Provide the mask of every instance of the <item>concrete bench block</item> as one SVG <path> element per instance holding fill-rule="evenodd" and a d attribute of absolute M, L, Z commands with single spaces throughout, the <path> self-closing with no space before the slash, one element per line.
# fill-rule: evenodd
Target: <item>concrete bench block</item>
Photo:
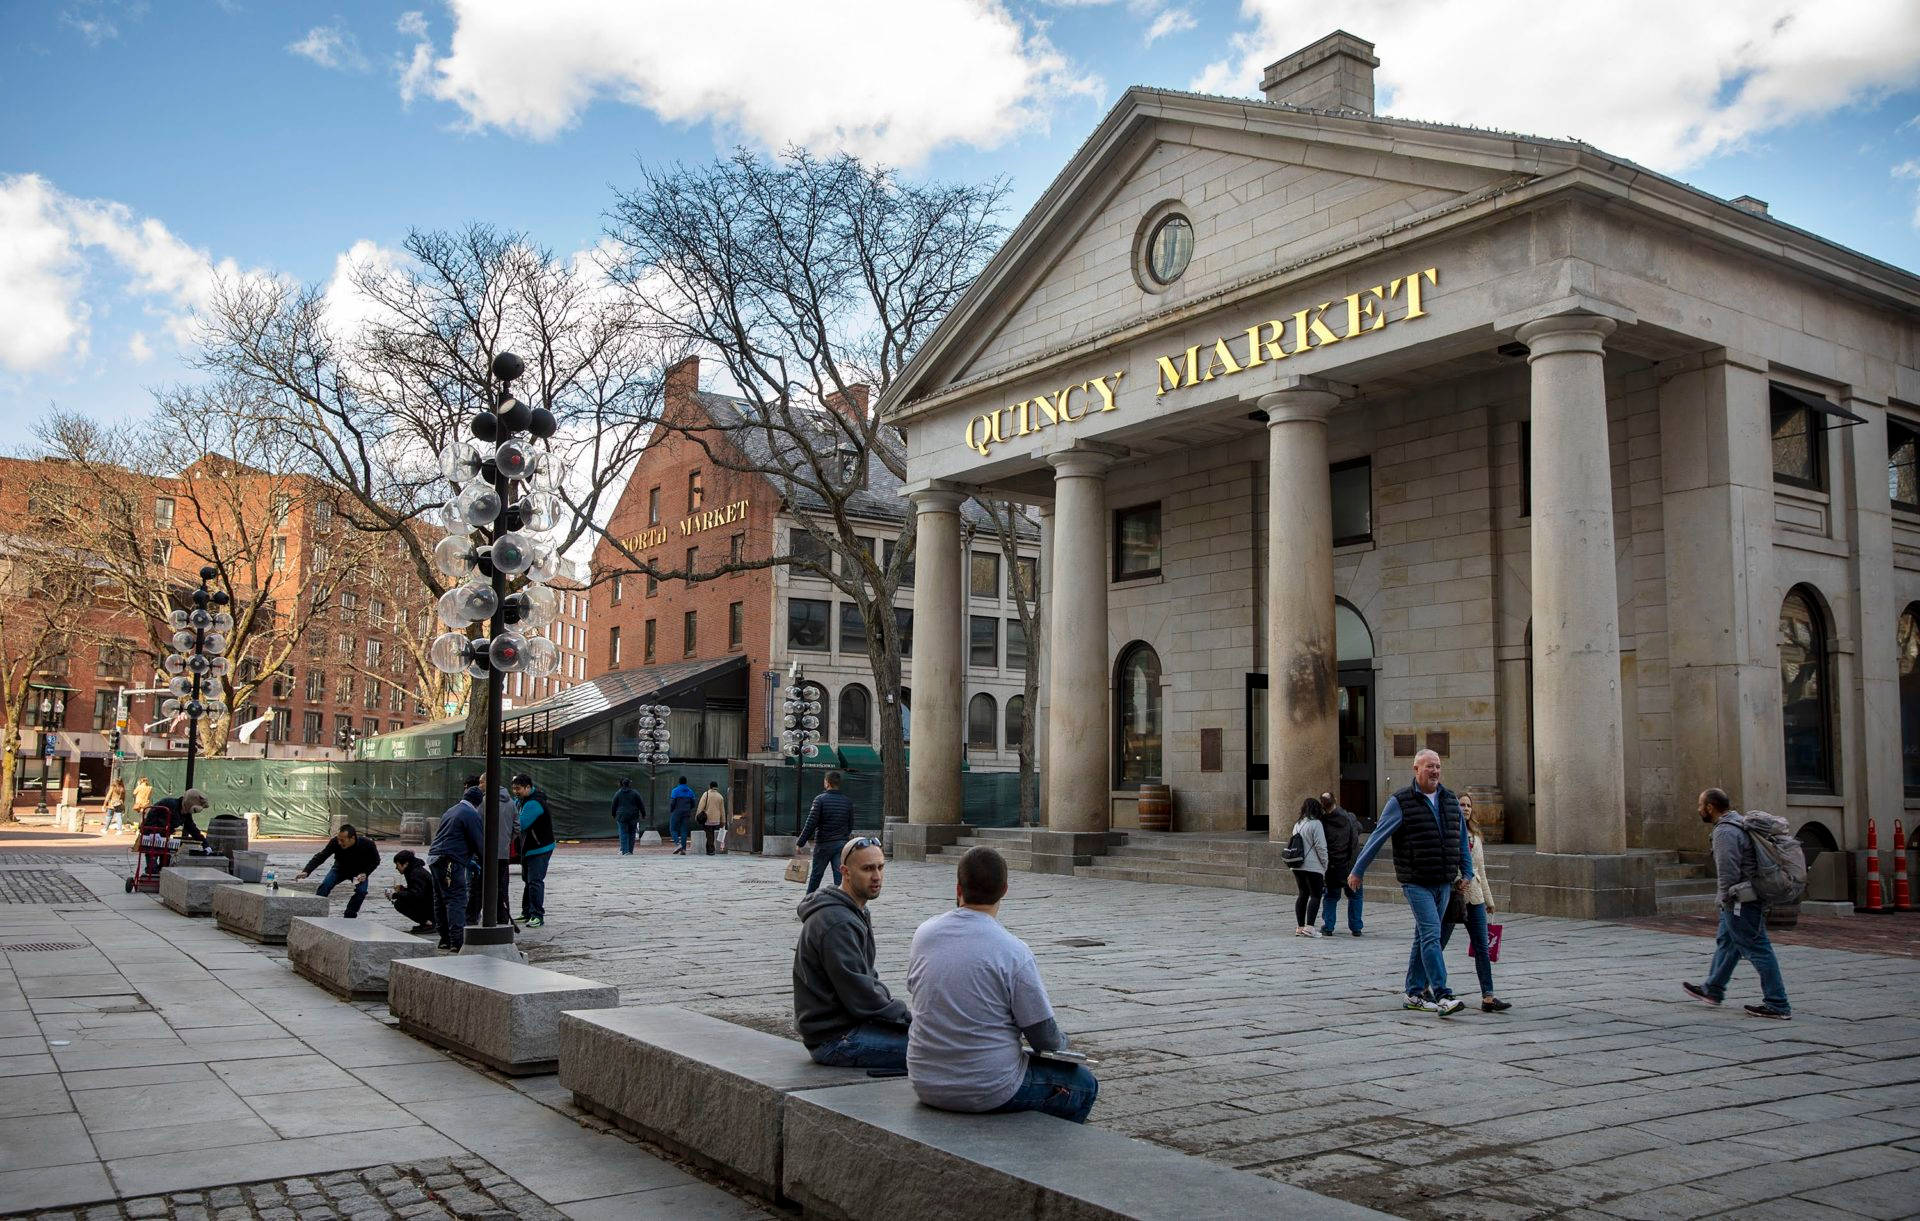
<path fill-rule="evenodd" d="M 394 930 L 370 920 L 330 917 L 296 917 L 291 921 L 287 935 L 288 959 L 297 973 L 339 995 L 351 998 L 384 998 L 388 991 L 390 963 L 397 959 L 435 956 L 434 943 Z"/>
<path fill-rule="evenodd" d="M 240 879 L 221 869 L 198 867 L 167 867 L 160 872 L 159 897 L 168 908 L 186 916 L 208 916 L 212 914 L 212 896 L 217 887 L 241 884 Z"/>
<path fill-rule="evenodd" d="M 393 960 L 389 968 L 389 1008 L 404 1031 L 466 1055 L 513 1076 L 556 1072 L 559 1043 L 558 1020 L 562 1011 L 612 1008 L 618 1004 L 617 989 L 611 985 L 483 955 L 459 955 L 446 957 Z"/>
<path fill-rule="evenodd" d="M 264 884 L 240 883 L 215 887 L 211 903 L 212 913 L 220 929 L 266 944 L 284 944 L 292 918 L 296 916 L 326 916 L 330 909 L 329 899 L 307 891 L 283 888 L 270 892 Z"/>
<path fill-rule="evenodd" d="M 1291 1217 L 1346 1219 L 1386 1217 L 1377 1212 L 1102 1129 L 1037 1114 L 967 1115 L 940 1111 L 920 1104 L 906 1081 L 898 1080 L 795 1093 L 788 1097 L 783 1130 L 783 1193 L 812 1215 L 859 1219 L 934 1216 L 960 1221 L 1042 1216 L 1063 1221 L 1106 1221 L 1119 1218 L 1175 1221 Z"/>
<path fill-rule="evenodd" d="M 676 1007 L 650 1006 L 563 1013 L 560 1018 L 559 1083 L 573 1092 L 577 1105 L 773 1199 L 779 1191 L 782 1112 L 788 1093 L 870 1080 L 864 1070 L 825 1067 L 812 1063 L 801 1043 Z"/>

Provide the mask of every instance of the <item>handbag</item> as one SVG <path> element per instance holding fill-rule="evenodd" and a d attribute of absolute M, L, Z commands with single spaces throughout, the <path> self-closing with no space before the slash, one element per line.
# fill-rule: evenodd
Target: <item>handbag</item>
<path fill-rule="evenodd" d="M 1499 954 L 1502 937 L 1503 925 L 1490 922 L 1487 926 L 1487 959 L 1490 964 L 1499 962 Z M 1469 952 L 1470 957 L 1477 957 L 1470 945 Z"/>
<path fill-rule="evenodd" d="M 796 855 L 789 860 L 784 873 L 784 881 L 805 884 L 809 879 L 811 872 L 811 862 L 807 857 Z"/>

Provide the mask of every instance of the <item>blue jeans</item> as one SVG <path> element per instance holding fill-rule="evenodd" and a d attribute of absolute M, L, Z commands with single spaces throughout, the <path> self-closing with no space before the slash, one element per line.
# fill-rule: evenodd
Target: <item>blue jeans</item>
<path fill-rule="evenodd" d="M 124 821 L 123 812 L 120 808 L 106 807 L 103 816 L 102 834 L 117 833 L 124 829 Z"/>
<path fill-rule="evenodd" d="M 828 844 L 815 844 L 810 877 L 806 893 L 810 894 L 817 890 L 826 871 L 830 866 L 835 886 L 841 885 L 842 873 L 840 863 L 840 854 L 844 846 L 844 841 Z"/>
<path fill-rule="evenodd" d="M 362 880 L 355 885 L 344 913 L 345 918 L 356 918 L 360 908 L 368 895 L 368 881 Z M 338 868 L 330 868 L 326 877 L 318 887 L 316 893 L 321 896 L 327 896 L 340 883 L 345 880 L 340 874 Z"/>
<path fill-rule="evenodd" d="M 1081 1124 L 1086 1122 L 1098 1096 L 1098 1081 L 1086 1066 L 1046 1060 L 1030 1057 L 1024 1080 L 1010 1099 L 991 1113 L 1036 1111 Z"/>
<path fill-rule="evenodd" d="M 1436 997 L 1447 994 L 1447 975 L 1441 947 L 1441 918 L 1448 904 L 1451 887 L 1445 884 L 1430 886 L 1402 883 L 1402 889 L 1415 924 L 1415 940 L 1410 953 L 1405 992 L 1409 995 L 1430 994 Z"/>
<path fill-rule="evenodd" d="M 1482 997 L 1494 996 L 1493 974 L 1488 956 L 1488 929 L 1487 910 L 1484 904 L 1466 905 L 1466 925 L 1468 930 L 1470 947 Z M 1445 948 L 1456 924 L 1449 922 L 1443 924 L 1441 935 L 1441 948 Z"/>
<path fill-rule="evenodd" d="M 1331 934 L 1337 923 L 1337 902 L 1343 894 L 1348 898 L 1347 924 L 1350 930 L 1358 934 L 1364 927 L 1362 916 L 1363 891 L 1350 889 L 1345 882 L 1345 874 L 1337 880 L 1329 876 L 1322 905 L 1321 920 L 1323 933 Z"/>
<path fill-rule="evenodd" d="M 1760 978 L 1764 1003 L 1773 1008 L 1791 1012 L 1780 968 L 1766 931 L 1763 905 L 1755 902 L 1741 904 L 1737 911 L 1723 907 L 1720 912 L 1715 951 L 1709 973 L 1702 986 L 1708 995 L 1717 1001 L 1723 1000 L 1727 984 L 1738 961 L 1743 957 L 1752 963 Z"/>
<path fill-rule="evenodd" d="M 905 1070 L 908 1035 L 906 1027 L 886 1023 L 866 1022 L 859 1025 L 840 1038 L 809 1050 L 809 1056 L 818 1064 L 842 1067 Z"/>
<path fill-rule="evenodd" d="M 619 839 L 619 850 L 621 854 L 632 854 L 638 826 L 637 820 L 619 820 L 617 824 Z"/>
<path fill-rule="evenodd" d="M 523 879 L 522 902 L 522 919 L 540 918 L 544 921 L 544 880 L 553 855 L 550 851 L 526 856 L 522 862 Z"/>
<path fill-rule="evenodd" d="M 684 849 L 688 846 L 689 834 L 690 814 L 677 812 L 670 815 L 670 835 L 677 848 Z"/>

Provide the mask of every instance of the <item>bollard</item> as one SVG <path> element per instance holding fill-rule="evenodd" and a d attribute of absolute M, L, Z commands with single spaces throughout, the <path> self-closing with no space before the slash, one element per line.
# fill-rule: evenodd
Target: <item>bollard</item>
<path fill-rule="evenodd" d="M 1895 864 L 1894 893 L 1894 909 L 1901 912 L 1909 912 L 1914 910 L 1911 894 L 1908 870 L 1908 850 L 1901 820 L 1896 819 L 1894 838 Z"/>
<path fill-rule="evenodd" d="M 1867 890 L 1865 911 L 1872 914 L 1886 914 L 1880 872 L 1880 866 L 1877 844 L 1877 832 L 1874 820 L 1868 819 L 1867 853 Z"/>

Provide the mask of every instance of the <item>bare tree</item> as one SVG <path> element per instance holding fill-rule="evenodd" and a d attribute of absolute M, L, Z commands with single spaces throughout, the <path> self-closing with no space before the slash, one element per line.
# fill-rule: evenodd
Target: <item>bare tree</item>
<path fill-rule="evenodd" d="M 904 480 L 906 455 L 898 433 L 870 407 L 977 275 L 1002 233 L 995 221 L 1005 185 L 912 184 L 848 155 L 819 160 L 797 149 L 771 162 L 743 150 L 710 166 L 645 169 L 640 187 L 618 195 L 608 231 L 620 254 L 609 270 L 667 338 L 688 350 L 718 358 L 747 405 L 737 418 L 717 421 L 700 412 L 662 419 L 661 426 L 690 438 L 716 467 L 763 476 L 775 485 L 815 546 L 802 555 L 786 552 L 694 572 L 645 559 L 608 534 L 609 540 L 636 572 L 693 582 L 731 571 L 782 564 L 826 578 L 854 602 L 867 625 L 867 651 L 877 687 L 885 815 L 902 818 L 907 810 L 901 691 L 902 642 L 893 617 L 894 600 L 913 559 L 914 523 L 911 512 L 890 557 L 863 549 L 857 527 L 875 463 Z"/>
<path fill-rule="evenodd" d="M 1039 782 L 1036 752 L 1037 697 L 1039 676 L 1039 645 L 1042 637 L 1037 558 L 1022 554 L 1022 543 L 1037 537 L 1037 528 L 1021 506 L 1002 500 L 975 496 L 975 501 L 985 512 L 1009 576 L 1009 588 L 1026 645 L 1022 681 L 1022 720 L 1019 750 L 1019 817 L 1021 826 L 1034 826 L 1039 824 Z"/>
<path fill-rule="evenodd" d="M 565 552 L 611 504 L 658 408 L 661 364 L 657 336 L 645 327 L 629 294 L 615 290 L 592 261 L 560 259 L 520 235 L 477 223 L 455 232 L 412 232 L 396 259 L 362 262 L 351 272 L 346 296 L 250 277 L 224 281 L 204 315 L 200 365 L 241 387 L 261 405 L 260 422 L 303 452 L 309 471 L 341 493 L 341 514 L 350 530 L 395 539 L 429 599 L 457 583 L 434 567 L 435 513 L 450 496 L 435 459 L 451 442 L 470 439 L 469 420 L 498 403 L 502 388 L 490 371 L 494 355 L 511 349 L 526 361 L 527 374 L 512 386 L 516 398 L 554 413 L 561 429 L 549 444 L 551 466 L 563 474 L 566 499 L 578 512 L 554 539 Z M 478 740 L 485 712 L 477 700 L 470 707 L 469 740 Z"/>
<path fill-rule="evenodd" d="M 0 537 L 0 743 L 0 812 L 10 811 L 16 788 L 22 739 L 31 718 L 34 679 L 62 680 L 77 628 L 99 617 L 90 574 L 73 557 L 48 544 L 47 540 L 22 533 Z M 29 522 L 63 498 L 56 495 L 49 500 L 38 487 L 28 491 Z"/>

